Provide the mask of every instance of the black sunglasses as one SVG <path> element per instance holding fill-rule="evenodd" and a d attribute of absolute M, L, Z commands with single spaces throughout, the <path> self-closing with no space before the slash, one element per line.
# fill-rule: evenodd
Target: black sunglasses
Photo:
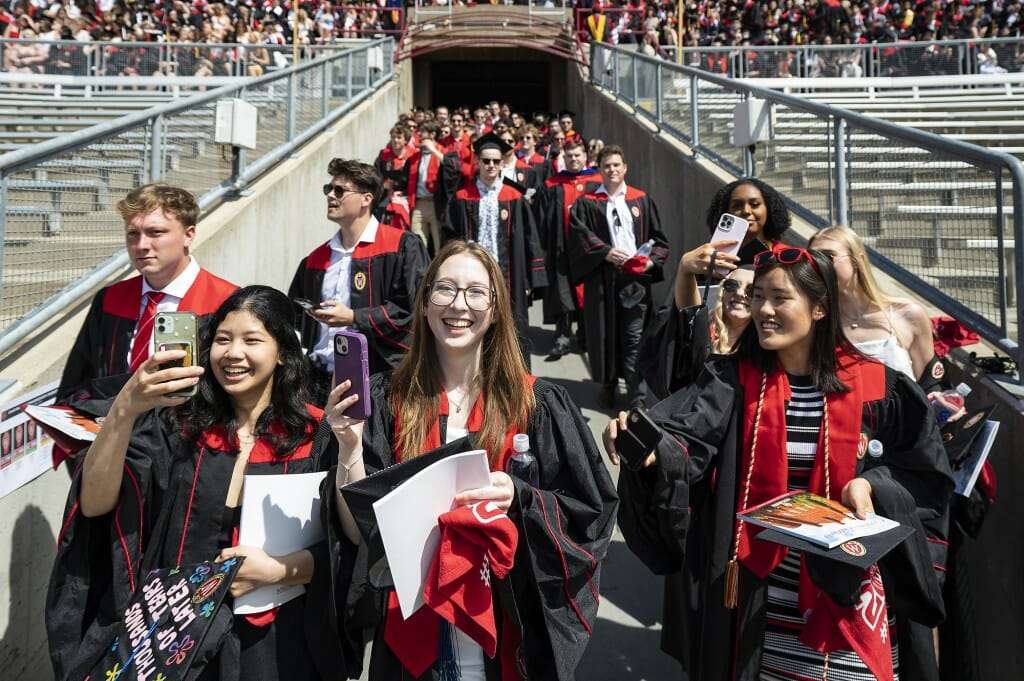
<path fill-rule="evenodd" d="M 479 160 L 481 164 L 486 165 L 500 165 L 503 159 L 496 159 L 480 158 Z"/>
<path fill-rule="evenodd" d="M 323 187 L 323 193 L 326 197 L 333 192 L 334 196 L 340 199 L 347 193 L 370 193 L 355 189 L 350 189 L 337 185 L 325 184 Z"/>
<path fill-rule="evenodd" d="M 736 294 L 741 288 L 741 284 L 738 280 L 730 279 L 725 279 L 721 284 L 722 290 L 731 294 Z M 748 298 L 752 298 L 753 294 L 753 285 L 746 285 L 743 289 L 744 295 Z"/>

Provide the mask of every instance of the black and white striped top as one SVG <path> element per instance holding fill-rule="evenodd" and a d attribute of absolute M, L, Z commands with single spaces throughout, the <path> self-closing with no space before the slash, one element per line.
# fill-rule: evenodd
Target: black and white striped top
<path fill-rule="evenodd" d="M 768 597 L 764 649 L 759 677 L 763 681 L 820 681 L 824 670 L 824 655 L 798 642 L 805 621 L 797 604 L 801 552 L 790 549 L 786 558 L 768 577 Z M 824 402 L 823 394 L 814 387 L 809 376 L 789 376 L 792 398 L 786 408 L 786 427 L 789 476 L 788 491 L 807 490 L 817 450 L 817 444 L 822 423 Z M 832 681 L 876 681 L 874 677 L 854 651 L 836 651 L 829 654 L 828 679 Z M 892 645 L 894 679 L 899 680 L 897 647 Z M 890 612 L 891 641 L 896 642 L 895 624 Z"/>

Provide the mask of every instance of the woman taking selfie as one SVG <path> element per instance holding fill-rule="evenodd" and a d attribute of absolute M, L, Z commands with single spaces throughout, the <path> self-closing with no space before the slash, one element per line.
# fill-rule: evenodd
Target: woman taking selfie
<path fill-rule="evenodd" d="M 733 355 L 712 358 L 697 381 L 652 408 L 648 414 L 666 433 L 637 471 L 622 468 L 618 484 L 622 500 L 618 521 L 630 547 L 653 571 L 674 576 L 666 583 L 665 650 L 677 658 L 693 680 L 756 679 L 815 679 L 932 678 L 935 662 L 930 639 L 904 640 L 900 621 L 908 617 L 930 626 L 943 617 L 935 565 L 941 566 L 952 480 L 930 407 L 910 378 L 860 355 L 841 334 L 836 280 L 830 260 L 818 252 L 779 245 L 754 257 L 752 318 Z M 870 658 L 859 655 L 839 633 L 841 626 L 854 625 L 859 614 L 849 606 L 868 595 L 859 590 L 876 582 L 862 577 L 878 572 L 846 572 L 830 561 L 755 538 L 759 530 L 735 519 L 735 513 L 795 490 L 805 490 L 839 501 L 859 515 L 873 511 L 915 528 L 916 532 L 880 562 L 886 593 L 890 631 Z M 628 425 L 624 413 L 605 430 L 606 446 L 614 452 L 616 436 Z M 883 447 L 866 455 L 871 439 Z"/>
<path fill-rule="evenodd" d="M 312 450 L 320 411 L 306 402 L 307 365 L 292 324 L 292 303 L 282 293 L 266 286 L 251 286 L 235 291 L 217 310 L 199 338 L 198 367 L 161 367 L 185 356 L 184 350 L 159 350 L 143 363 L 119 392 L 72 485 L 48 600 L 47 625 L 57 679 L 83 679 L 115 637 L 119 617 L 132 597 L 137 578 L 147 570 L 245 556 L 230 591 L 233 598 L 264 585 L 306 584 L 307 594 L 259 615 L 229 617 L 219 637 L 213 624 L 189 673 L 202 669 L 199 679 L 334 679 L 346 672 L 343 644 L 316 620 L 328 599 L 322 595 L 331 584 L 323 546 L 273 558 L 257 547 L 236 546 L 244 476 L 308 473 L 327 467 Z M 174 396 L 195 386 L 198 390 L 193 398 Z"/>
<path fill-rule="evenodd" d="M 528 374 L 519 349 L 507 289 L 495 259 L 481 246 L 473 242 L 453 241 L 445 246 L 430 265 L 416 300 L 412 347 L 391 376 L 379 374 L 371 378 L 372 415 L 365 421 L 352 420 L 342 413 L 359 400 L 345 380 L 332 392 L 325 410 L 339 446 L 336 480 L 338 489 L 375 472 L 468 435 L 475 448 L 486 449 L 491 471 L 491 485 L 458 494 L 457 504 L 491 501 L 515 523 L 519 538 L 513 566 L 504 581 L 489 576 L 498 621 L 498 655 L 487 659 L 481 646 L 459 629 L 425 632 L 423 636 L 451 640 L 462 681 L 513 678 L 508 675 L 517 665 L 527 678 L 570 680 L 588 641 L 596 614 L 600 567 L 609 542 L 617 502 L 613 486 L 580 411 L 563 389 Z M 389 632 L 402 623 L 394 618 L 397 601 L 389 596 L 390 608 L 382 613 L 375 634 L 369 679 L 438 678 L 440 659 L 423 670 L 411 666 Z M 532 483 L 504 473 L 514 434 L 529 434 L 530 449 L 538 461 L 538 480 Z M 356 544 L 362 540 L 340 492 L 335 499 L 340 526 L 331 528 Z"/>

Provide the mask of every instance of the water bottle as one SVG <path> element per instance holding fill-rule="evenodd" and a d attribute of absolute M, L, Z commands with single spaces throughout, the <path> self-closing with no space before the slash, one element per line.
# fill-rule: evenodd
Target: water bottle
<path fill-rule="evenodd" d="M 884 446 L 880 441 L 873 439 L 868 442 L 867 449 L 867 454 L 873 458 L 878 458 L 882 456 L 884 452 Z"/>
<path fill-rule="evenodd" d="M 934 399 L 933 404 L 937 419 L 940 425 L 944 424 L 954 415 L 964 408 L 966 396 L 970 395 L 971 389 L 966 383 L 961 383 L 955 387 L 957 388 L 944 391 Z"/>
<path fill-rule="evenodd" d="M 655 239 L 650 239 L 638 248 L 635 255 L 643 257 L 649 257 L 653 249 L 655 243 Z"/>
<path fill-rule="evenodd" d="M 513 454 L 509 459 L 506 465 L 506 472 L 512 477 L 521 479 L 536 488 L 539 484 L 539 471 L 536 458 L 530 451 L 529 435 L 520 433 L 513 436 Z"/>

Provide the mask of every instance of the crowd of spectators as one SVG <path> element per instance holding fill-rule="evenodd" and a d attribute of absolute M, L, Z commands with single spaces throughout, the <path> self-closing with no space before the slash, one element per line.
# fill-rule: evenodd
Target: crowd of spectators
<path fill-rule="evenodd" d="M 401 31 L 404 22 L 403 7 L 409 0 L 359 0 L 342 6 L 326 0 L 306 0 L 295 7 L 290 0 L 238 0 L 222 3 L 194 0 L 15 0 L 0 10 L 0 31 L 4 37 L 75 41 L 76 45 L 11 45 L 4 50 L 4 67 L 11 71 L 85 74 L 91 53 L 101 48 L 110 53 L 103 61 L 105 74 L 150 75 L 171 71 L 183 75 L 236 74 L 241 61 L 247 74 L 259 75 L 283 57 L 265 46 L 290 44 L 295 30 L 301 45 L 319 45 L 339 39 Z M 680 41 L 684 47 L 736 47 L 766 45 L 830 45 L 991 38 L 1020 38 L 1023 4 L 1018 0 L 683 0 L 681 36 L 679 7 L 671 0 L 573 0 L 577 32 L 583 39 L 635 45 L 651 54 L 667 57 Z M 118 49 L 101 43 L 160 42 L 234 44 L 238 48 L 183 51 L 171 62 L 162 62 L 157 52 L 117 55 Z M 977 71 L 1021 70 L 1024 52 L 1017 44 L 993 45 L 977 50 Z M 862 66 L 839 52 L 822 51 L 801 75 L 859 75 Z M 742 69 L 745 75 L 799 75 L 786 63 L 760 64 L 752 53 Z M 732 74 L 736 58 L 687 53 L 691 64 Z M 935 48 L 915 58 L 929 61 L 925 72 L 950 72 L 953 52 Z M 429 0 L 420 4 L 476 4 L 474 0 Z M 533 0 L 551 6 L 555 0 Z"/>

